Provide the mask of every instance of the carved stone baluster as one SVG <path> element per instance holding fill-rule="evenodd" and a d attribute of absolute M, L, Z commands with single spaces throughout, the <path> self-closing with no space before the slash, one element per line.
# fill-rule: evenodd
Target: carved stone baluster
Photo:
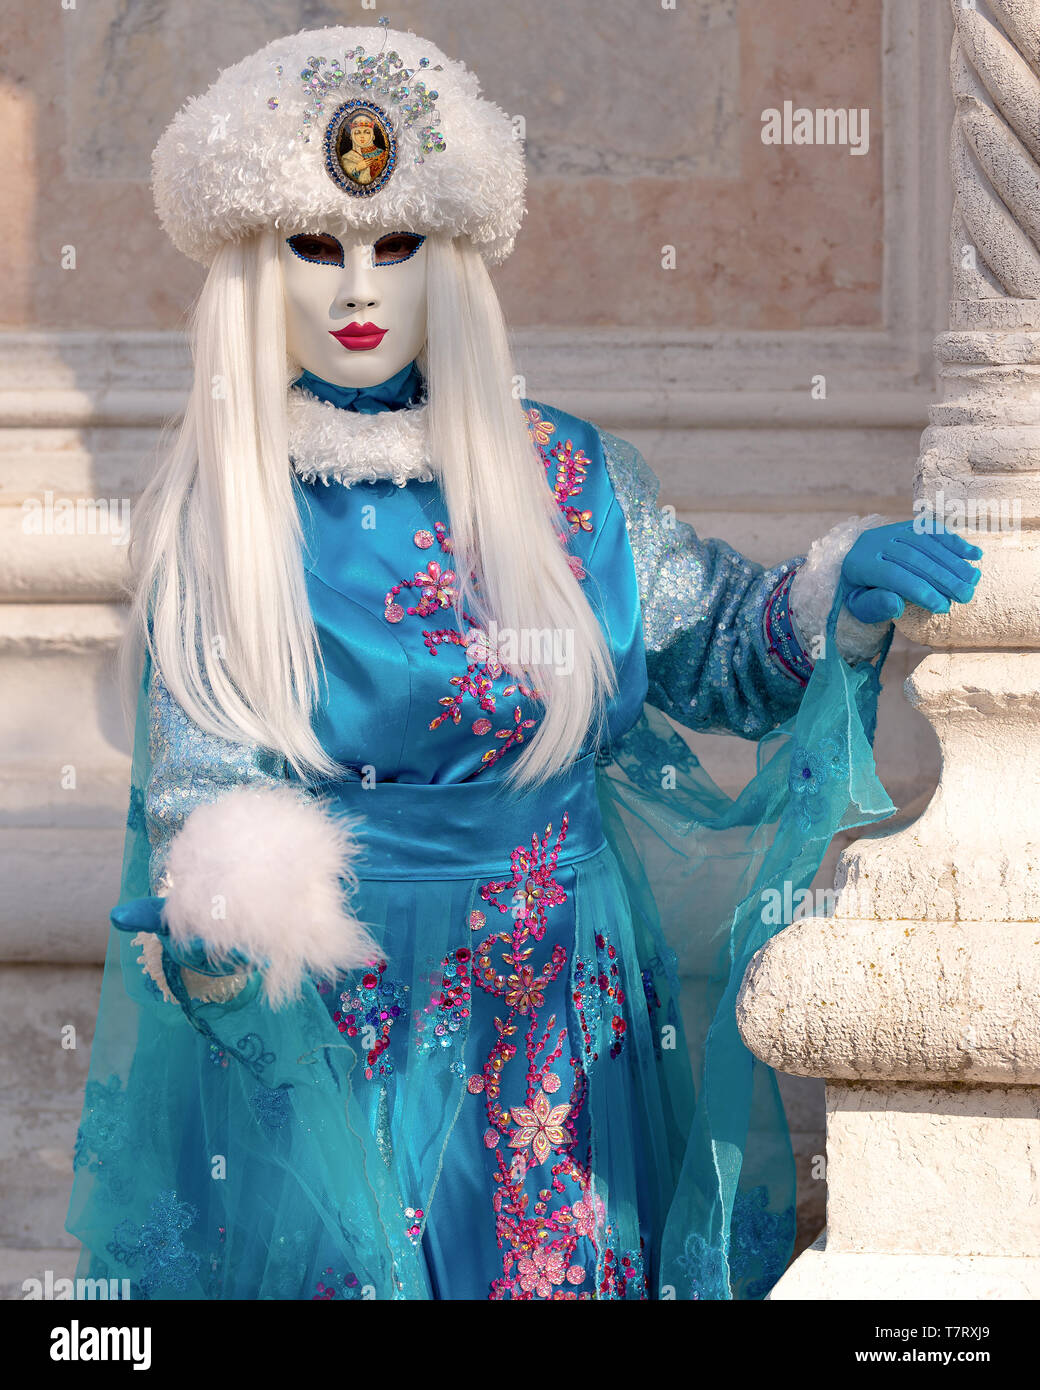
<path fill-rule="evenodd" d="M 937 340 L 944 396 L 922 438 L 914 491 L 955 522 L 964 508 L 967 534 L 985 551 L 976 599 L 941 616 L 909 608 L 899 628 L 933 650 L 907 681 L 908 698 L 934 727 L 943 754 L 940 786 L 924 813 L 904 830 L 858 841 L 841 856 L 836 913 L 788 926 L 752 961 L 739 1004 L 740 1031 L 755 1053 L 781 1071 L 827 1078 L 827 1236 L 795 1262 L 773 1293 L 775 1298 L 1040 1297 L 1040 0 L 951 1 L 955 27 L 951 76 L 957 106 L 950 151 L 955 200 L 951 240 L 954 290 L 949 331 Z"/>

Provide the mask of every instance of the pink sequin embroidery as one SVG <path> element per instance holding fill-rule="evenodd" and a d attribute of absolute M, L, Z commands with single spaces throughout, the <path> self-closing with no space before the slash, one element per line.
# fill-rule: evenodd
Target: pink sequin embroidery
<path fill-rule="evenodd" d="M 557 504 L 568 522 L 572 533 L 592 532 L 594 524 L 592 512 L 572 503 L 572 499 L 581 495 L 590 460 L 583 450 L 575 448 L 571 440 L 551 442 L 555 427 L 553 423 L 544 419 L 535 407 L 526 411 L 528 427 L 542 457 Z M 579 580 L 586 575 L 577 557 L 569 556 L 569 562 Z"/>
<path fill-rule="evenodd" d="M 590 1274 L 578 1257 L 579 1240 L 586 1237 L 595 1249 L 604 1216 L 603 1205 L 590 1197 L 590 1171 L 576 1156 L 576 1123 L 585 1104 L 587 1082 L 577 1061 L 570 1090 L 565 1092 L 559 1068 L 567 1032 L 554 1015 L 543 1019 L 545 991 L 568 967 L 567 951 L 557 942 L 541 965 L 532 964 L 533 945 L 545 939 L 550 912 L 568 900 L 556 877 L 556 863 L 567 833 L 567 814 L 553 843 L 551 826 L 511 852 L 509 876 L 483 884 L 479 893 L 485 903 L 513 919 L 509 929 L 487 935 L 474 950 L 473 983 L 502 1003 L 504 1015 L 495 1019 L 497 1039 L 480 1072 L 469 1076 L 468 1093 L 483 1098 L 488 1122 L 483 1143 L 494 1155 L 494 1210 L 498 1242 L 503 1254 L 502 1276 L 491 1283 L 491 1299 L 591 1299 Z M 502 1102 L 503 1075 L 521 1055 L 526 1063 L 523 1090 L 507 1105 Z M 534 1202 L 527 1188 L 531 1176 L 539 1183 Z M 582 1195 L 578 1203 L 572 1199 L 575 1186 Z"/>
<path fill-rule="evenodd" d="M 455 692 L 438 699 L 442 711 L 431 719 L 428 727 L 433 731 L 446 722 L 461 725 L 467 700 L 473 700 L 483 713 L 470 724 L 474 736 L 481 738 L 492 736 L 497 743 L 482 754 L 480 771 L 492 766 L 514 747 L 523 743 L 537 721 L 526 713 L 523 704 L 517 703 L 497 730 L 489 714 L 502 719 L 497 700 L 519 694 L 529 700 L 536 700 L 539 693 L 520 679 L 512 680 L 496 692 L 495 683 L 505 673 L 487 634 L 466 611 L 462 612 L 469 629 L 464 633 L 455 628 L 423 629 L 423 641 L 431 655 L 436 656 L 442 646 L 448 645 L 464 649 L 467 660 L 465 673 L 448 678 Z M 438 560 L 429 560 L 425 570 L 416 571 L 412 579 L 403 579 L 388 591 L 384 600 L 384 619 L 395 625 L 408 616 L 428 617 L 440 611 L 453 608 L 458 598 L 458 575 L 452 568 L 444 568 Z M 437 522 L 432 533 L 424 528 L 415 532 L 413 540 L 418 549 L 427 549 L 436 540 L 444 556 L 452 554 L 452 545 L 443 523 Z M 406 607 L 397 600 L 408 591 L 414 592 L 417 601 Z"/>

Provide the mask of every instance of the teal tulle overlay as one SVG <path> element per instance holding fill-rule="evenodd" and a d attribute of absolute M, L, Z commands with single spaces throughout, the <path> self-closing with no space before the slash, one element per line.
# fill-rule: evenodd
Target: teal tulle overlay
<path fill-rule="evenodd" d="M 446 1296 L 435 1273 L 454 1252 L 434 1250 L 424 1229 L 431 1200 L 453 1201 L 448 1141 L 471 1121 L 461 1120 L 472 1063 L 464 1054 L 477 1013 L 457 1006 L 472 967 L 458 955 L 458 924 L 476 909 L 493 910 L 470 880 L 448 880 L 418 894 L 410 881 L 372 882 L 363 905 L 366 921 L 402 921 L 384 977 L 378 1021 L 388 1042 L 374 1064 L 333 1021 L 329 989 L 356 1021 L 367 1006 L 361 983 L 311 982 L 298 1002 L 277 1012 L 265 1006 L 256 976 L 228 1003 L 193 1001 L 181 980 L 181 966 L 203 963 L 171 952 L 161 930 L 164 975 L 180 1006 L 169 1003 L 143 969 L 130 929 L 112 930 L 80 1132 L 68 1229 L 84 1243 L 79 1276 L 129 1278 L 135 1299 L 423 1299 Z M 811 883 L 835 832 L 880 820 L 894 809 L 875 772 L 871 748 L 882 661 L 850 667 L 837 654 L 834 633 L 841 594 L 831 614 L 826 655 L 817 661 L 796 717 L 760 741 L 757 773 L 736 801 L 721 793 L 662 714 L 648 705 L 631 731 L 596 758 L 595 786 L 608 844 L 556 874 L 578 906 L 566 987 L 582 1012 L 568 1019 L 574 1052 L 587 1064 L 591 1170 L 611 1177 L 572 1209 L 593 1223 L 600 1198 L 611 1213 L 610 1255 L 601 1240 L 573 1247 L 590 1265 L 585 1289 L 600 1297 L 762 1298 L 790 1259 L 794 1230 L 794 1165 L 775 1074 L 746 1050 L 737 1030 L 735 1004 L 747 963 L 778 927 L 762 907 L 771 890 L 790 897 Z M 120 904 L 149 897 L 149 850 L 142 805 L 149 774 L 146 670 L 137 722 Z M 518 1256 L 512 1289 L 556 1297 L 572 1274 L 537 1252 Z M 609 973 L 625 987 L 624 1020 L 592 984 Z"/>
<path fill-rule="evenodd" d="M 795 900 L 811 883 L 836 832 L 881 821 L 895 809 L 876 774 L 872 753 L 880 673 L 891 638 L 873 663 L 850 666 L 837 655 L 835 628 L 845 588 L 841 589 L 830 615 L 825 656 L 818 659 L 796 716 L 759 741 L 757 773 L 735 801 L 722 794 L 660 714 L 650 707 L 601 775 L 610 838 L 623 862 L 635 919 L 675 951 L 683 1019 L 698 1087 L 681 1170 L 663 1234 L 660 1262 L 660 1287 L 679 1298 L 763 1298 L 789 1262 L 795 1232 L 793 1160 L 775 1073 L 746 1049 L 737 1030 L 735 1006 L 743 977 L 752 956 L 780 928 L 763 903 Z M 699 927 L 688 929 L 693 910 Z"/>

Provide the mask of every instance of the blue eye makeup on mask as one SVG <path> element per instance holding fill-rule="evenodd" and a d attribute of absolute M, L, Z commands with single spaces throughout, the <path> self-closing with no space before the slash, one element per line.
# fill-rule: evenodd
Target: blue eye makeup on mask
<path fill-rule="evenodd" d="M 287 238 L 287 244 L 296 256 L 309 263 L 337 267 L 344 266 L 344 250 L 338 239 L 330 234 L 301 234 Z M 372 265 L 376 267 L 399 264 L 411 258 L 424 243 L 426 237 L 416 234 L 395 232 L 380 237 L 372 246 Z"/>
<path fill-rule="evenodd" d="M 377 266 L 398 264 L 411 258 L 418 251 L 425 241 L 425 236 L 408 233 L 391 233 L 379 238 L 373 245 L 373 265 Z"/>
<path fill-rule="evenodd" d="M 344 255 L 342 244 L 331 234 L 297 234 L 287 239 L 288 246 L 299 259 L 315 264 L 343 267 Z"/>

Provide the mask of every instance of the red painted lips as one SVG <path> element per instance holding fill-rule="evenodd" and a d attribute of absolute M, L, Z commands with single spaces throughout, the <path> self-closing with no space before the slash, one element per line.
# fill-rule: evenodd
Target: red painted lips
<path fill-rule="evenodd" d="M 370 322 L 363 324 L 352 323 L 339 330 L 331 331 L 331 335 L 345 347 L 349 350 L 370 350 L 378 346 L 388 330 L 383 329 Z"/>

